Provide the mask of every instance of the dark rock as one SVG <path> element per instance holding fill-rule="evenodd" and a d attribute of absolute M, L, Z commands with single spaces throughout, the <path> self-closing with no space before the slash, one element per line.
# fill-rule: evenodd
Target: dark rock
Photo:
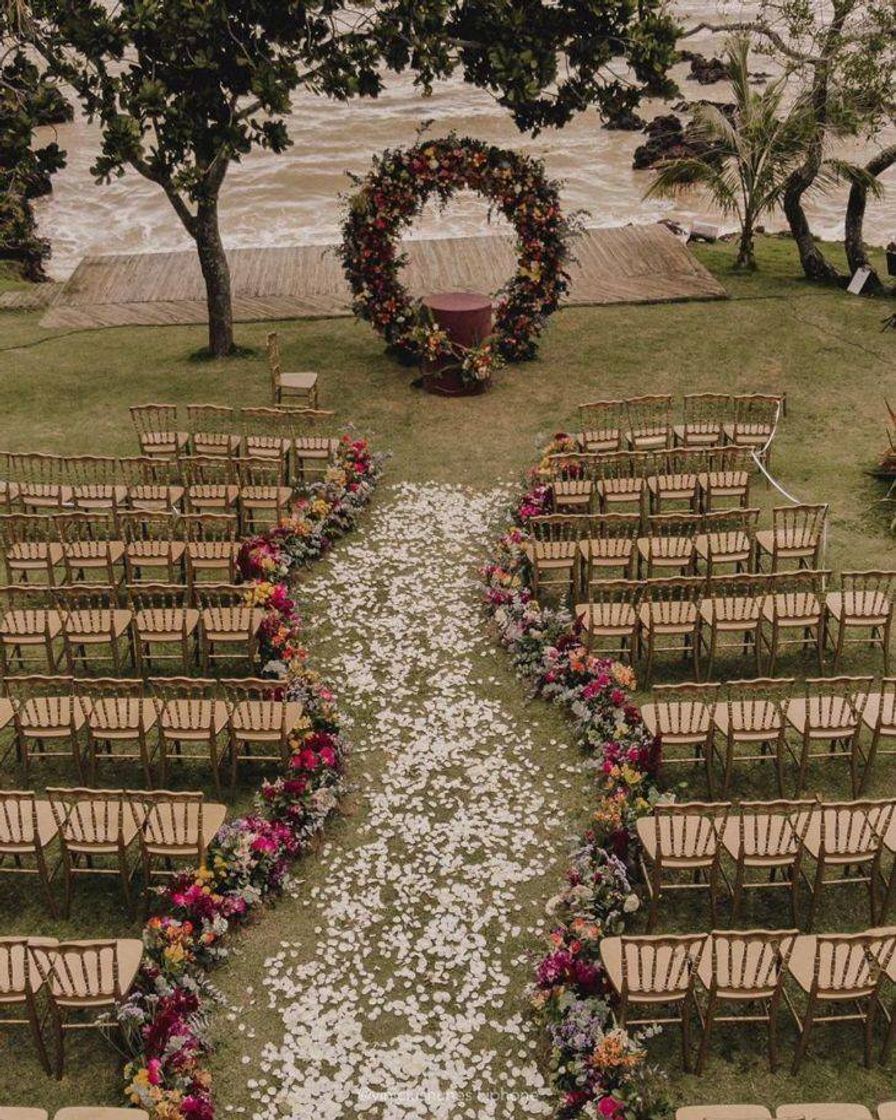
<path fill-rule="evenodd" d="M 633 156 L 633 169 L 638 170 L 654 168 L 665 161 L 705 156 L 712 151 L 711 146 L 696 137 L 692 125 L 683 126 L 681 119 L 673 114 L 668 114 L 656 118 L 648 124 L 645 131 L 649 139 L 636 149 Z"/>
<path fill-rule="evenodd" d="M 640 131 L 646 127 L 646 121 L 631 109 L 624 109 L 608 118 L 602 125 L 607 130 L 614 131 L 618 130 L 625 131 Z"/>
<path fill-rule="evenodd" d="M 682 51 L 678 53 L 681 60 L 690 62 L 689 78 L 703 85 L 713 84 L 730 78 L 730 71 L 727 63 L 717 57 L 707 58 L 698 52 Z"/>

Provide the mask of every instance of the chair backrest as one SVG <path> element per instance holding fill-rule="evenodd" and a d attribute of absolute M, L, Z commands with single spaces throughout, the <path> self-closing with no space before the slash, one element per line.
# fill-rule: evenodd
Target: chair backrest
<path fill-rule="evenodd" d="M 771 573 L 768 577 L 768 594 L 773 612 L 778 616 L 798 615 L 807 610 L 818 611 L 828 581 L 831 575 L 831 569 L 802 569 L 794 571 L 779 571 Z"/>
<path fill-rule="evenodd" d="M 25 486 L 46 487 L 63 485 L 66 480 L 65 461 L 63 457 L 49 453 L 32 452 L 10 454 L 10 472 L 14 480 L 18 481 Z"/>
<path fill-rule="evenodd" d="M 593 520 L 591 515 L 556 513 L 537 516 L 529 519 L 528 526 L 534 540 L 548 542 L 577 541 L 590 537 Z"/>
<path fill-rule="evenodd" d="M 191 601 L 190 589 L 186 585 L 153 583 L 129 584 L 126 589 L 129 604 L 134 611 L 182 609 L 188 607 Z"/>
<path fill-rule="evenodd" d="M 253 585 L 220 583 L 204 583 L 194 586 L 194 598 L 198 606 L 203 609 L 228 608 L 232 607 L 249 608 L 247 597 L 251 592 Z"/>
<path fill-rule="evenodd" d="M 275 376 L 280 374 L 282 370 L 281 354 L 279 342 L 279 336 L 277 332 L 273 331 L 267 334 L 266 341 L 268 362 L 271 371 Z"/>
<path fill-rule="evenodd" d="M 150 678 L 147 683 L 162 725 L 168 735 L 176 738 L 177 730 L 209 730 L 213 724 L 213 703 L 221 697 L 219 682 L 208 678 L 170 677 L 166 678 Z"/>
<path fill-rule="evenodd" d="M 857 731 L 860 725 L 862 712 L 867 701 L 868 694 L 874 683 L 874 678 L 870 676 L 839 676 L 835 677 L 807 678 L 803 687 L 803 697 L 805 701 L 807 728 L 813 731 L 829 731 L 845 732 L 851 729 Z"/>
<path fill-rule="evenodd" d="M 799 930 L 714 930 L 710 933 L 706 950 L 710 960 L 711 990 L 723 989 L 727 992 L 741 992 L 752 998 L 769 998 L 783 986 L 788 964 Z"/>
<path fill-rule="evenodd" d="M 74 695 L 74 677 L 66 675 L 21 674 L 0 679 L 2 684 L 15 707 L 34 697 L 54 698 L 59 697 L 70 697 Z"/>
<path fill-rule="evenodd" d="M 85 718 L 94 729 L 112 728 L 120 729 L 130 725 L 137 731 L 143 730 L 144 720 L 142 705 L 132 703 L 143 700 L 145 688 L 142 680 L 134 678 L 85 678 L 78 681 L 77 699 Z"/>
<path fill-rule="evenodd" d="M 686 682 L 679 684 L 654 685 L 652 691 L 659 735 L 684 735 L 708 732 L 712 724 L 714 711 L 722 686 L 716 682 Z"/>
<path fill-rule="evenodd" d="M 892 614 L 896 595 L 896 571 L 874 570 L 844 571 L 840 573 L 840 580 L 843 603 L 843 614 L 847 617 L 887 618 Z"/>
<path fill-rule="evenodd" d="M 647 604 L 660 607 L 676 604 L 697 604 L 705 594 L 707 581 L 704 576 L 689 576 L 683 577 L 650 579 L 639 581 L 642 588 L 642 601 Z"/>
<path fill-rule="evenodd" d="M 693 480 L 696 487 L 698 474 L 707 470 L 711 459 L 711 450 L 704 448 L 676 448 L 661 452 L 661 474 L 680 477 L 684 476 Z"/>
<path fill-rule="evenodd" d="M 142 405 L 131 406 L 129 410 L 135 428 L 139 436 L 155 433 L 172 433 L 178 429 L 178 410 L 176 404 L 159 404 L 149 403 Z"/>
<path fill-rule="evenodd" d="M 45 955 L 35 955 L 37 966 L 44 982 L 49 985 L 53 998 L 63 1003 L 87 999 L 100 1003 L 118 1002 L 123 994 L 120 978 L 118 941 L 114 940 L 60 941 L 53 951 Z"/>
<path fill-rule="evenodd" d="M 599 466 L 608 453 L 579 452 L 575 451 L 554 453 L 546 457 L 544 469 L 548 478 L 552 481 L 575 481 L 597 477 L 599 473 Z"/>
<path fill-rule="evenodd" d="M 51 610 L 55 609 L 57 605 L 53 586 L 41 585 L 12 584 L 0 586 L 0 612 L 23 611 L 30 612 Z"/>
<path fill-rule="evenodd" d="M 762 605 L 764 594 L 768 586 L 768 577 L 759 574 L 747 573 L 738 573 L 709 577 L 706 582 L 705 596 L 713 601 L 713 621 L 731 623 L 742 620 L 755 622 Z"/>
<path fill-rule="evenodd" d="M 187 425 L 190 433 L 231 434 L 236 433 L 236 420 L 234 407 L 214 404 L 187 404 Z"/>
<path fill-rule="evenodd" d="M 621 996 L 635 994 L 665 996 L 669 998 L 681 998 L 692 988 L 706 944 L 706 934 L 680 935 L 642 935 L 621 937 L 622 982 Z"/>
<path fill-rule="evenodd" d="M 646 536 L 651 539 L 680 538 L 689 538 L 693 540 L 699 532 L 703 518 L 696 514 L 674 513 L 649 515 Z"/>
<path fill-rule="evenodd" d="M 775 507 L 773 511 L 774 544 L 777 548 L 812 547 L 820 541 L 828 511 L 828 504 L 798 504 Z"/>
<path fill-rule="evenodd" d="M 722 541 L 716 543 L 724 546 L 726 537 L 733 539 L 737 534 L 746 534 L 752 542 L 760 514 L 759 508 L 736 508 L 709 512 L 703 515 L 702 531 L 711 537 L 716 536 L 723 537 Z"/>
<path fill-rule="evenodd" d="M 685 394 L 683 398 L 683 421 L 686 439 L 688 435 L 704 435 L 715 434 L 720 431 L 722 424 L 731 419 L 733 410 L 733 400 L 730 394 L 707 392 Z"/>
<path fill-rule="evenodd" d="M 640 600 L 641 595 L 642 581 L 621 579 L 603 580 L 592 583 L 589 588 L 589 599 L 592 604 L 621 604 L 635 607 Z"/>
<path fill-rule="evenodd" d="M 109 542 L 121 539 L 116 516 L 112 513 L 87 511 L 82 512 L 71 512 L 58 515 L 55 519 L 55 523 L 59 539 L 66 544 L 89 542 Z"/>
<path fill-rule="evenodd" d="M 56 519 L 53 515 L 43 514 L 27 514 L 13 513 L 11 514 L 0 514 L 0 546 L 7 552 L 17 545 L 28 544 L 42 544 L 57 541 Z"/>
<path fill-rule="evenodd" d="M 65 473 L 73 484 L 84 487 L 98 486 L 112 486 L 120 482 L 120 473 L 119 461 L 116 457 L 87 455 L 69 457 L 65 458 Z"/>
<path fill-rule="evenodd" d="M 280 486 L 284 484 L 286 461 L 280 457 L 275 458 L 244 456 L 236 460 L 238 479 L 240 485 L 245 487 L 252 486 Z"/>
<path fill-rule="evenodd" d="M 778 418 L 782 405 L 782 398 L 775 394 L 741 394 L 733 396 L 734 414 L 734 431 L 735 439 L 739 433 L 753 431 L 759 427 L 767 429 L 770 434 Z"/>
<path fill-rule="evenodd" d="M 125 822 L 133 817 L 133 808 L 122 789 L 107 789 L 47 787 L 46 792 L 56 824 L 61 836 L 69 843 L 86 844 L 99 841 L 124 843 Z"/>
<path fill-rule="evenodd" d="M 621 428 L 626 416 L 625 401 L 616 399 L 604 399 L 580 404 L 578 409 L 583 429 L 610 437 L 621 435 Z"/>
<path fill-rule="evenodd" d="M 292 410 L 276 407 L 264 406 L 266 407 L 244 407 L 239 410 L 240 429 L 246 436 L 268 436 L 280 438 L 288 438 L 291 433 L 291 418 L 289 414 Z"/>
<path fill-rule="evenodd" d="M 671 429 L 672 411 L 672 396 L 667 394 L 652 394 L 627 399 L 625 403 L 629 429 L 633 435 L 643 437 L 667 435 Z"/>
<path fill-rule="evenodd" d="M 248 701 L 284 701 L 286 694 L 286 686 L 282 680 L 269 678 L 221 678 L 219 683 L 225 698 L 232 704 Z"/>
<path fill-rule="evenodd" d="M 59 609 L 67 613 L 74 612 L 95 612 L 106 611 L 117 608 L 117 593 L 114 587 L 103 584 L 73 584 L 56 588 L 54 596 Z"/>
<path fill-rule="evenodd" d="M 820 803 L 815 800 L 778 799 L 770 801 L 742 801 L 736 815 L 739 837 L 739 850 L 741 857 L 780 858 L 796 855 L 811 824 L 820 811 Z"/>
<path fill-rule="evenodd" d="M 40 836 L 36 794 L 32 791 L 3 790 L 0 794 L 0 845 L 28 845 L 40 843 Z"/>
<path fill-rule="evenodd" d="M 727 682 L 724 691 L 729 736 L 736 737 L 739 732 L 747 734 L 765 731 L 780 731 L 783 727 L 786 708 L 795 686 L 795 680 L 791 678 L 753 678 Z"/>
<path fill-rule="evenodd" d="M 205 513 L 199 514 L 194 513 L 181 515 L 178 521 L 178 527 L 188 542 L 213 541 L 236 541 L 238 528 L 238 520 L 235 514 L 223 513 Z"/>
<path fill-rule="evenodd" d="M 657 858 L 659 862 L 672 862 L 680 860 L 701 860 L 710 862 L 716 858 L 719 852 L 721 839 L 731 808 L 731 802 L 681 802 L 656 804 L 652 818 L 655 831 Z"/>
<path fill-rule="evenodd" d="M 174 541 L 180 537 L 179 516 L 170 511 L 149 511 L 130 510 L 118 512 L 118 521 L 122 539 L 129 544 L 145 540 Z"/>
<path fill-rule="evenodd" d="M 5 936 L 0 938 L 0 997 L 12 998 L 18 996 L 24 999 L 31 994 L 34 988 L 29 949 L 29 937 Z"/>
<path fill-rule="evenodd" d="M 896 802 L 890 799 L 862 800 L 824 803 L 818 815 L 820 827 L 820 850 L 821 854 L 872 858 L 882 850 L 883 842 L 892 823 Z"/>
<path fill-rule="evenodd" d="M 611 540 L 609 539 L 634 540 L 638 535 L 640 530 L 641 518 L 639 513 L 609 513 L 591 516 L 591 525 L 589 529 L 589 539 Z"/>
<path fill-rule="evenodd" d="M 852 934 L 819 934 L 815 939 L 812 991 L 823 997 L 830 994 L 841 998 L 847 992 L 860 996 L 872 994 L 880 983 L 883 972 L 873 952 L 875 937 L 873 933 L 863 932 Z"/>
<path fill-rule="evenodd" d="M 193 455 L 180 457 L 180 462 L 184 480 L 188 486 L 214 485 L 212 486 L 232 485 L 237 482 L 236 468 L 230 453 L 225 455 L 213 456 Z"/>
<path fill-rule="evenodd" d="M 148 845 L 175 847 L 197 847 L 203 850 L 210 837 L 205 834 L 204 794 L 200 791 L 183 791 L 155 790 L 151 791 L 127 791 L 127 795 L 135 805 L 140 805 L 145 811 L 142 827 L 143 838 Z"/>

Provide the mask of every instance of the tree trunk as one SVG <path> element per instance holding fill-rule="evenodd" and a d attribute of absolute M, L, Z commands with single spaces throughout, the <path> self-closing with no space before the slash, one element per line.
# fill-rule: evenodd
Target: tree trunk
<path fill-rule="evenodd" d="M 737 258 L 734 266 L 736 270 L 751 271 L 756 269 L 754 242 L 753 221 L 752 217 L 745 217 L 742 224 Z"/>
<path fill-rule="evenodd" d="M 209 331 L 209 350 L 214 357 L 225 357 L 231 354 L 234 348 L 231 288 L 229 266 L 220 235 L 218 219 L 217 200 L 200 202 L 195 219 L 195 239 L 206 289 Z"/>
<path fill-rule="evenodd" d="M 850 190 L 846 209 L 844 242 L 848 263 L 852 273 L 862 267 L 870 267 L 871 271 L 863 291 L 872 294 L 880 294 L 887 290 L 867 258 L 863 237 L 863 226 L 867 201 L 867 189 L 863 183 L 854 182 Z M 879 153 L 867 163 L 865 170 L 876 178 L 896 162 L 896 145 L 892 145 Z"/>

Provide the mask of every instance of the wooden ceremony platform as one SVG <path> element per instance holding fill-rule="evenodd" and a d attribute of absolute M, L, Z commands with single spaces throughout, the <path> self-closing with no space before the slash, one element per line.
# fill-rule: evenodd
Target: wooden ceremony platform
<path fill-rule="evenodd" d="M 40 324 L 45 327 L 77 329 L 127 325 L 192 324 L 206 322 L 204 288 L 196 254 L 192 250 L 164 253 L 87 256 L 55 296 Z M 668 229 L 660 225 L 588 229 L 573 246 L 577 261 L 571 268 L 572 284 L 566 306 L 726 298 L 725 290 Z M 306 246 L 229 250 L 235 320 L 241 321 L 350 316 L 350 295 L 333 246 Z M 434 291 L 467 290 L 494 294 L 513 273 L 516 264 L 512 238 L 503 235 L 407 241 L 406 283 L 417 296 Z"/>

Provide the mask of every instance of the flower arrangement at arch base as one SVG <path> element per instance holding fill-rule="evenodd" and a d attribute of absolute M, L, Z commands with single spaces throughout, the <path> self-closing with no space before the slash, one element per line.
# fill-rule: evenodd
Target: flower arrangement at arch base
<path fill-rule="evenodd" d="M 211 843 L 205 866 L 177 876 L 157 891 L 156 910 L 143 929 L 145 957 L 135 985 L 117 1016 L 131 1057 L 125 1068 L 125 1095 L 132 1104 L 148 1111 L 153 1120 L 213 1120 L 215 1113 L 210 1072 L 206 1063 L 209 1047 L 208 1014 L 218 997 L 209 980 L 210 971 L 229 956 L 225 938 L 281 893 L 287 872 L 320 833 L 345 792 L 347 744 L 342 735 L 334 696 L 308 664 L 301 640 L 301 622 L 287 582 L 300 567 L 325 554 L 336 539 L 353 527 L 369 500 L 382 470 L 383 457 L 372 455 L 365 441 L 342 437 L 334 464 L 322 481 L 311 484 L 295 502 L 289 519 L 244 544 L 239 557 L 239 570 L 246 587 L 247 602 L 265 607 L 260 643 L 263 674 L 282 679 L 284 696 L 301 703 L 302 715 L 290 734 L 291 757 L 286 772 L 262 784 L 251 814 L 225 823 Z"/>
<path fill-rule="evenodd" d="M 530 682 L 534 694 L 566 708 L 575 723 L 575 735 L 595 775 L 597 799 L 591 825 L 574 854 L 563 891 L 547 904 L 554 922 L 548 953 L 538 966 L 530 1001 L 549 1038 L 553 1080 L 562 1098 L 557 1115 L 564 1120 L 580 1117 L 599 1120 L 649 1120 L 668 1115 L 668 1105 L 659 1092 L 663 1077 L 648 1064 L 645 1048 L 649 1030 L 632 1035 L 615 1024 L 611 990 L 600 959 L 600 940 L 623 933 L 628 917 L 640 908 L 633 845 L 635 822 L 662 797 L 656 783 L 662 744 L 648 732 L 631 696 L 636 684 L 633 670 L 622 663 L 590 653 L 582 642 L 580 627 L 567 609 L 541 606 L 531 592 L 528 521 L 553 509 L 545 457 L 571 449 L 570 438 L 561 432 L 552 440 L 541 462 L 527 477 L 527 490 L 512 509 L 512 525 L 498 541 L 483 571 L 485 603 L 503 645 L 508 649 L 518 672 Z"/>

